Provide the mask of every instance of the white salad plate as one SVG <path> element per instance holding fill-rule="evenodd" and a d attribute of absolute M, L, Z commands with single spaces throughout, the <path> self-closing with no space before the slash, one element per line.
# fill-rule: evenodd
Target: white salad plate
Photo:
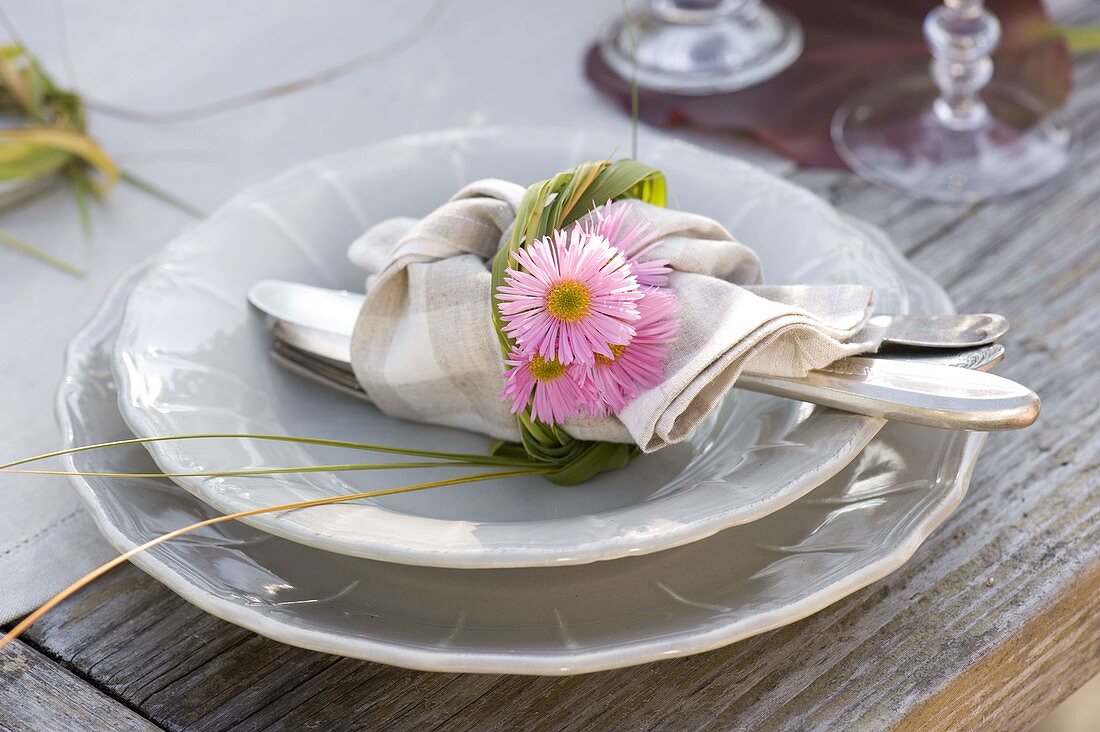
<path fill-rule="evenodd" d="M 212 614 L 276 640 L 314 650 L 424 670 L 459 672 L 558 674 L 590 672 L 707 651 L 805 617 L 898 569 L 961 501 L 985 435 L 890 423 L 839 474 L 768 517 L 678 548 L 642 556 L 565 567 L 473 570 L 411 566 L 329 553 L 235 522 L 209 527 L 136 556 L 132 561 L 190 602 Z M 132 435 L 119 414 L 110 358 L 126 295 L 137 276 L 132 275 L 115 289 L 96 317 L 71 344 L 56 407 L 69 447 L 126 438 Z M 75 477 L 73 482 L 105 537 L 120 551 L 191 522 L 217 515 L 217 511 L 166 479 Z M 155 469 L 147 452 L 136 446 L 76 453 L 65 458 L 68 469 L 89 472 L 141 472 Z M 936 303 L 943 295 L 915 280 L 914 297 Z"/>
<path fill-rule="evenodd" d="M 279 369 L 268 358 L 270 343 L 259 316 L 248 309 L 245 293 L 252 284 L 268 277 L 361 291 L 364 276 L 346 261 L 346 248 L 367 227 L 390 216 L 427 214 L 469 181 L 492 176 L 530 184 L 585 160 L 608 156 L 624 142 L 618 135 L 538 129 L 457 131 L 407 137 L 319 160 L 246 192 L 169 245 L 133 288 L 114 355 L 122 415 L 133 432 L 142 437 L 190 433 L 258 433 L 317 437 L 458 452 L 486 453 L 490 440 L 478 434 L 405 422 Z M 768 396 L 743 394 L 729 400 L 689 441 L 634 460 L 629 466 L 576 487 L 559 488 L 540 478 L 517 478 L 247 519 L 265 531 L 319 548 L 360 557 L 427 566 L 481 568 L 577 564 L 657 551 L 698 540 L 722 529 L 759 519 L 803 495 L 846 465 L 882 427 L 883 421 Z M 655 141 L 645 146 L 644 159 L 667 174 L 672 206 L 714 217 L 760 254 L 768 283 L 863 283 L 875 287 L 879 312 L 906 313 L 910 299 L 878 234 L 843 217 L 819 197 L 753 166 L 679 142 Z M 434 480 L 457 472 L 404 470 L 355 474 L 324 472 L 268 477 L 178 478 L 179 485 L 224 512 Z M 155 442 L 149 450 L 164 473 L 194 473 L 260 467 L 310 466 L 377 459 L 364 453 L 257 440 Z"/>

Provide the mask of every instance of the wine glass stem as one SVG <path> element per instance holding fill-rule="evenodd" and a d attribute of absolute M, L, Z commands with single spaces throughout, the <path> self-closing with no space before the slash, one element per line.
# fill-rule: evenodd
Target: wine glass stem
<path fill-rule="evenodd" d="M 984 7 L 983 0 L 944 0 L 944 4 L 931 12 L 924 22 L 924 33 L 933 57 L 930 67 L 931 75 L 941 93 L 933 105 L 934 116 L 945 126 L 958 130 L 976 129 L 988 121 L 989 111 L 979 94 L 992 78 L 993 70 L 992 54 L 998 44 L 1001 33 L 998 19 Z"/>

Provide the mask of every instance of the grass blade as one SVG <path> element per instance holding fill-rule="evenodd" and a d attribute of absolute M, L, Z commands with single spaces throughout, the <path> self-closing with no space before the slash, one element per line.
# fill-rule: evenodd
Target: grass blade
<path fill-rule="evenodd" d="M 66 174 L 72 186 L 81 226 L 86 241 L 90 249 L 93 240 L 92 223 L 89 200 L 90 188 L 83 172 L 71 167 L 66 170 Z"/>
<path fill-rule="evenodd" d="M 69 153 L 79 158 L 102 173 L 107 182 L 108 186 L 118 179 L 120 172 L 117 166 L 98 144 L 81 132 L 53 127 L 34 127 L 4 130 L 4 137 L 16 143 L 24 142 L 48 147 Z"/>
<path fill-rule="evenodd" d="M 121 175 L 123 181 L 142 192 L 195 218 L 204 218 L 207 214 L 197 207 L 143 179 L 126 170 L 122 170 Z"/>
<path fill-rule="evenodd" d="M 1100 51 L 1100 26 L 1089 27 L 1083 26 L 1064 26 L 1059 28 L 1066 41 L 1071 53 L 1079 53 Z"/>
<path fill-rule="evenodd" d="M 501 456 L 420 450 L 373 444 L 326 439 L 269 434 L 235 433 L 203 433 L 135 438 L 75 447 L 51 452 L 0 464 L 0 470 L 5 470 L 32 462 L 96 449 L 179 440 L 210 439 L 247 439 L 305 444 L 327 447 L 342 448 L 436 459 L 475 465 L 503 467 L 529 467 L 530 461 Z"/>
<path fill-rule="evenodd" d="M 121 478 L 179 478 L 202 477 L 244 477 L 325 472 L 348 472 L 429 468 L 446 468 L 485 467 L 484 463 L 466 463 L 454 461 L 432 462 L 415 462 L 327 464 L 278 468 L 257 468 L 223 471 L 168 473 L 156 472 L 143 473 L 71 471 L 3 468 L 0 472 L 13 474 Z M 539 468 L 543 467 L 528 461 L 514 465 L 510 463 L 500 465 L 504 467 L 522 467 Z"/>
<path fill-rule="evenodd" d="M 33 246 L 4 230 L 0 230 L 0 243 L 1 243 L 75 277 L 83 277 L 84 272 L 75 266 L 51 255 Z"/>

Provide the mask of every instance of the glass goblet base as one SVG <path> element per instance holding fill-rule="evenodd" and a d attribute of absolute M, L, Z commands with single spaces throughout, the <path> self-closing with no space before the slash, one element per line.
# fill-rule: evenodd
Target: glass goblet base
<path fill-rule="evenodd" d="M 872 181 L 888 184 L 918 198 L 942 201 L 972 203 L 1033 188 L 1063 171 L 1069 164 L 1072 133 L 1068 116 L 1017 89 L 993 83 L 981 93 L 989 113 L 971 126 L 955 128 L 944 123 L 932 107 L 940 92 L 927 76 L 915 76 L 909 79 L 881 84 L 857 95 L 838 110 L 832 122 L 831 133 L 837 152 L 853 171 Z"/>
<path fill-rule="evenodd" d="M 604 34 L 599 46 L 604 61 L 624 79 L 630 80 L 635 72 L 633 58 L 637 58 L 637 78 L 640 88 L 674 94 L 703 95 L 736 91 L 761 82 L 776 75 L 792 64 L 804 50 L 801 24 L 783 8 L 752 4 L 752 11 L 699 14 L 704 20 L 687 18 L 693 22 L 676 22 L 676 13 L 669 9 L 662 13 L 654 11 L 634 13 L 613 23 Z M 690 10 L 681 15 L 692 16 Z M 740 3 L 728 2 L 733 7 Z"/>

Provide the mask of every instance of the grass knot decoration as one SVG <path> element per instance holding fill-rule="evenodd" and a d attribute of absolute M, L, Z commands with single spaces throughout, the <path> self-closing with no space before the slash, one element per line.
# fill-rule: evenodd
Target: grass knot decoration
<path fill-rule="evenodd" d="M 530 186 L 522 199 L 511 234 L 492 262 L 492 292 L 497 293 L 504 282 L 505 270 L 516 265 L 515 253 L 527 244 L 548 236 L 572 223 L 607 201 L 634 199 L 662 207 L 666 205 L 666 181 L 662 172 L 633 160 L 587 162 Z M 534 419 L 528 407 L 516 415 L 521 441 L 517 443 L 498 442 L 494 446 L 493 455 L 523 457 L 551 469 L 543 477 L 559 485 L 579 484 L 602 472 L 623 467 L 639 452 L 635 445 L 573 439 L 558 426 L 545 424 Z M 504 331 L 504 324 L 495 294 L 492 305 L 492 318 L 504 359 L 516 349 L 516 344 Z"/>

